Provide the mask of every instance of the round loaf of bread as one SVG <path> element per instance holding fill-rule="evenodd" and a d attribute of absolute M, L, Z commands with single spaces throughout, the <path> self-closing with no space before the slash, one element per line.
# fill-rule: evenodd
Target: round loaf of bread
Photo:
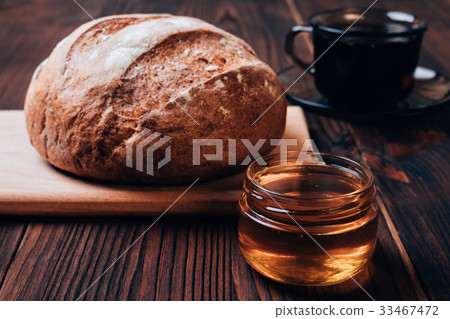
<path fill-rule="evenodd" d="M 58 44 L 48 58 L 41 63 L 34 73 L 25 101 L 26 121 L 31 143 L 45 160 L 56 167 L 80 176 L 104 180 L 136 183 L 173 185 L 193 182 L 197 178 L 204 180 L 222 177 L 243 168 L 250 156 L 248 145 L 260 146 L 258 152 L 262 155 L 272 150 L 269 140 L 281 138 L 285 126 L 286 102 L 284 98 L 277 100 L 283 93 L 282 84 L 271 68 L 259 60 L 250 46 L 237 37 L 198 19 L 171 15 L 135 14 L 105 17 L 82 25 Z M 266 139 L 264 143 L 257 144 L 260 139 Z"/>

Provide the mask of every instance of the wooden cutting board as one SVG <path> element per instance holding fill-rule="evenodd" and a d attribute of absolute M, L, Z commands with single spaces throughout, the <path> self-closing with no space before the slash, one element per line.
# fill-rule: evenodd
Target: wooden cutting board
<path fill-rule="evenodd" d="M 238 208 L 237 203 L 242 190 L 242 185 L 244 178 L 244 172 L 227 178 L 205 183 L 198 182 L 171 207 L 172 203 L 185 191 L 188 186 L 164 187 L 148 187 L 127 186 L 89 181 L 66 174 L 46 163 L 38 154 L 30 144 L 26 130 L 23 111 L 0 111 L 0 215 L 31 215 L 92 216 L 159 215 L 170 207 L 167 213 L 214 214 L 236 214 Z M 289 106 L 287 114 L 287 123 L 284 138 L 298 138 L 298 145 L 302 146 L 304 139 L 308 137 L 307 125 L 302 111 L 299 107 Z"/>

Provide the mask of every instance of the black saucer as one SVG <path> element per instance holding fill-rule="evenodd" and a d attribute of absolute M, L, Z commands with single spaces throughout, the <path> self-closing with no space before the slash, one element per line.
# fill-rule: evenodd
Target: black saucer
<path fill-rule="evenodd" d="M 391 109 L 382 109 L 374 111 L 358 112 L 357 110 L 345 109 L 326 104 L 322 96 L 315 87 L 314 80 L 308 73 L 301 77 L 293 86 L 292 84 L 303 72 L 294 65 L 282 70 L 278 74 L 286 89 L 292 85 L 287 92 L 288 101 L 293 104 L 302 106 L 304 110 L 328 116 L 349 119 L 374 121 L 396 119 L 426 114 L 440 109 L 445 106 L 450 104 L 450 78 L 433 70 L 419 66 L 416 70 L 414 76 L 416 80 L 415 86 L 413 91 L 409 97 L 395 108 Z"/>

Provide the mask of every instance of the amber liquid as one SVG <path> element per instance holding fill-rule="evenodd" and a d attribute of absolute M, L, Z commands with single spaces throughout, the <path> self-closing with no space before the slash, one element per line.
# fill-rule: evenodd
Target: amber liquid
<path fill-rule="evenodd" d="M 325 221 L 317 216 L 317 224 L 311 215 L 308 219 L 295 214 L 295 207 L 282 205 L 302 227 L 290 219 L 283 219 L 287 215 L 272 201 L 262 205 L 275 213 L 269 219 L 251 210 L 247 202 L 246 195 L 243 195 L 240 203 L 243 213 L 240 218 L 238 231 L 241 252 L 249 264 L 256 270 L 265 276 L 277 281 L 294 284 L 305 285 L 326 285 L 335 284 L 346 280 L 361 270 L 373 255 L 376 243 L 378 216 L 375 204 L 371 203 L 355 211 L 352 217 L 342 219 L 342 217 Z M 304 172 L 296 170 L 291 173 L 263 172 L 259 178 L 259 183 L 267 189 L 282 193 L 310 199 L 327 197 L 332 198 L 361 188 L 361 183 L 350 175 L 344 176 L 336 175 L 332 167 L 318 169 L 312 172 L 310 168 L 305 168 Z M 298 211 L 311 209 L 307 204 L 302 207 L 296 207 Z M 284 220 L 278 224 L 277 220 Z"/>

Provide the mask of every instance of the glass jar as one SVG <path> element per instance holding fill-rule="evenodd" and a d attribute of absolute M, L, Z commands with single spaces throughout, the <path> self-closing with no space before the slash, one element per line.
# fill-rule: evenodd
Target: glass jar
<path fill-rule="evenodd" d="M 376 246 L 378 217 L 373 176 L 368 168 L 348 158 L 332 154 L 318 153 L 324 162 L 308 161 L 299 164 L 298 160 L 299 152 L 288 152 L 283 155 L 273 154 L 262 158 L 266 165 L 254 162 L 248 167 L 244 184 L 244 192 L 240 199 L 241 212 L 238 227 L 240 250 L 250 266 L 265 276 L 280 282 L 302 285 L 330 285 L 344 281 L 359 272 L 373 255 Z"/>

